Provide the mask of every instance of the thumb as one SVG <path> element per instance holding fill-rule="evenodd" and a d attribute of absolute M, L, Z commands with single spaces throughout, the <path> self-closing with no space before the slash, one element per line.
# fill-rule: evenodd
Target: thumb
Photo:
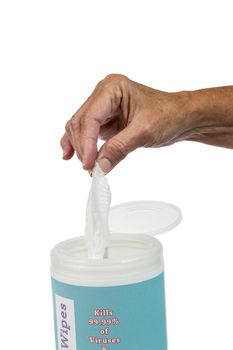
<path fill-rule="evenodd" d="M 122 160 L 131 152 L 142 145 L 140 141 L 140 136 L 137 129 L 131 124 L 116 135 L 104 143 L 104 144 L 100 149 L 98 153 L 97 161 L 99 165 L 103 172 L 108 173 Z"/>

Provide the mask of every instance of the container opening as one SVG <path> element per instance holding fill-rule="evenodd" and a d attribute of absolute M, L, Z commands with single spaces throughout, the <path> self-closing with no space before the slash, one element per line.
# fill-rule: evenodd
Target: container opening
<path fill-rule="evenodd" d="M 104 260 L 117 260 L 133 258 L 139 256 L 149 249 L 153 247 L 154 250 L 154 238 L 151 242 L 151 238 L 146 236 L 142 241 L 142 235 L 129 235 L 127 239 L 127 235 L 123 235 L 125 238 L 121 239 L 122 234 L 112 234 L 111 239 L 107 248 L 107 252 L 106 256 Z M 73 239 L 65 242 L 65 245 L 61 246 L 62 252 L 60 252 L 64 254 L 72 259 L 93 261 L 94 259 L 88 258 L 88 249 L 86 245 L 84 240 L 77 240 L 75 245 Z"/>
<path fill-rule="evenodd" d="M 143 234 L 112 234 L 108 247 L 108 257 L 104 259 L 92 259 L 88 258 L 88 251 L 85 240 L 85 237 L 81 236 L 58 244 L 52 251 L 51 256 L 51 271 L 54 278 L 61 281 L 65 281 L 72 284 L 77 283 L 84 285 L 105 285 L 108 283 L 115 285 L 122 283 L 126 284 L 130 281 L 144 280 L 160 273 L 163 269 L 162 247 L 160 242 L 156 238 Z"/>

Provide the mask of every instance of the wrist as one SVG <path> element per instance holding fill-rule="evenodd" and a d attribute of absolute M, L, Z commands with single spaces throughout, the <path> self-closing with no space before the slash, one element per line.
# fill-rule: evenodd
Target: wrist
<path fill-rule="evenodd" d="M 208 116 L 209 114 L 207 101 L 206 100 L 203 96 L 200 90 L 195 90 L 197 91 L 182 91 L 178 93 L 180 95 L 182 103 L 182 120 L 186 129 L 191 131 L 192 130 L 202 126 L 208 122 Z"/>
<path fill-rule="evenodd" d="M 179 93 L 182 97 L 184 108 L 184 113 L 188 123 L 197 127 L 201 127 L 216 126 L 216 127 L 225 125 L 232 126 L 233 94 L 233 88 L 229 86 L 230 87 L 223 87 L 213 88 L 191 91 L 183 91 Z"/>
<path fill-rule="evenodd" d="M 224 115 L 224 107 L 226 110 L 226 106 L 218 95 L 217 89 L 211 88 L 213 89 L 207 89 L 191 91 L 182 91 L 178 93 L 181 97 L 182 103 L 182 119 L 184 131 L 184 135 L 183 139 L 195 139 L 196 135 L 199 137 L 201 133 L 202 134 L 209 133 L 215 128 L 221 127 L 225 119 L 221 117 Z"/>

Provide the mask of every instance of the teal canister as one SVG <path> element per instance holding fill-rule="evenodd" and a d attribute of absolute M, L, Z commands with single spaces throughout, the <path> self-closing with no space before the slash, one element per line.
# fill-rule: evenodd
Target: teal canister
<path fill-rule="evenodd" d="M 111 209 L 109 220 L 111 232 L 119 232 L 112 233 L 108 247 L 107 258 L 103 259 L 88 259 L 84 235 L 63 242 L 54 247 L 51 253 L 51 267 L 56 350 L 68 349 L 77 350 L 167 350 L 166 322 L 164 280 L 164 269 L 162 245 L 152 234 L 160 233 L 168 230 L 177 225 L 182 217 L 178 208 L 172 205 L 160 202 L 148 201 L 140 201 L 121 204 Z"/>

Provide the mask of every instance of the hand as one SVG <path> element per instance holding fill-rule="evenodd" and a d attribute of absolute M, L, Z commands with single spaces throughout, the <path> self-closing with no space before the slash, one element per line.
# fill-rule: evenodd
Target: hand
<path fill-rule="evenodd" d="M 224 115 L 223 96 L 232 102 L 232 89 L 225 88 L 225 95 L 219 89 L 209 89 L 193 92 L 184 92 L 170 93 L 156 90 L 132 81 L 123 75 L 109 75 L 97 85 L 94 91 L 87 100 L 66 124 L 66 132 L 61 141 L 61 146 L 63 150 L 63 159 L 67 160 L 71 158 L 76 150 L 78 158 L 82 161 L 84 169 L 91 170 L 97 160 L 103 171 L 107 173 L 128 154 L 139 147 L 159 147 L 168 145 L 181 140 L 192 140 L 215 144 L 218 130 L 222 133 L 226 144 L 225 131 L 221 126 L 225 118 L 219 119 L 220 109 Z M 213 112 L 212 98 L 220 93 L 219 111 L 217 102 Z M 98 152 L 97 148 L 98 136 L 106 141 Z M 229 120 L 229 102 L 225 115 Z M 232 113 L 231 109 L 230 122 L 232 126 Z"/>
<path fill-rule="evenodd" d="M 82 162 L 84 169 L 88 170 L 92 169 L 96 160 L 98 161 L 103 171 L 108 172 L 130 152 L 139 147 L 158 147 L 168 145 L 180 139 L 185 131 L 185 124 L 182 117 L 183 98 L 180 93 L 169 93 L 156 90 L 132 81 L 126 77 L 121 75 L 110 75 L 100 82 L 96 87 L 92 94 L 68 122 L 66 125 L 66 132 L 61 141 L 61 145 L 64 153 L 63 158 L 66 160 L 70 159 L 76 150 L 78 157 Z M 98 137 L 106 141 L 99 151 L 97 151 L 97 143 Z"/>

